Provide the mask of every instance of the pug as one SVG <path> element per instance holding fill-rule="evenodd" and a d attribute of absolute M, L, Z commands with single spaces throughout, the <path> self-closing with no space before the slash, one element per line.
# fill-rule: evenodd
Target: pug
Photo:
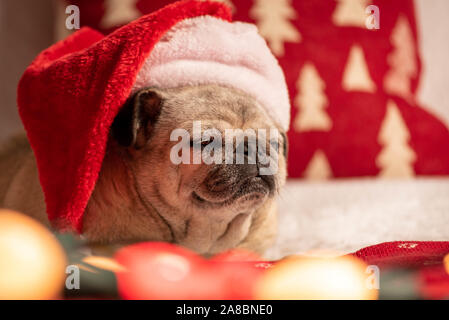
<path fill-rule="evenodd" d="M 143 241 L 164 241 L 179 244 L 207 256 L 234 248 L 243 248 L 262 254 L 274 241 L 277 228 L 276 196 L 285 183 L 287 144 L 286 135 L 254 98 L 240 90 L 218 85 L 200 85 L 167 89 L 147 88 L 138 91 L 129 98 L 116 117 L 111 127 L 105 156 L 98 179 L 83 216 L 83 236 L 91 243 L 110 244 Z M 191 133 L 193 121 L 201 121 L 202 129 L 213 128 L 225 137 L 228 129 L 275 129 L 280 132 L 276 152 L 277 169 L 270 174 L 260 174 L 262 166 L 259 161 L 239 163 L 175 163 L 172 158 L 174 147 L 181 142 L 171 139 L 174 130 L 181 129 Z M 39 183 L 37 166 L 31 149 L 25 136 L 13 138 L 0 154 L 0 206 L 30 215 L 50 227 L 46 212 L 43 193 Z M 198 142 L 202 149 L 211 142 L 207 140 Z M 64 225 L 52 226 L 64 230 L 70 226 Z M 235 143 L 233 151 L 239 150 Z"/>

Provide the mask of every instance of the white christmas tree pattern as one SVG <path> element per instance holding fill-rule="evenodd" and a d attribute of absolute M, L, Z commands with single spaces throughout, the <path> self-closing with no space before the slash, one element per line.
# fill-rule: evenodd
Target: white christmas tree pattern
<path fill-rule="evenodd" d="M 364 55 L 363 50 L 359 45 L 353 45 L 350 51 L 348 61 L 345 68 L 343 75 L 342 86 L 344 90 L 349 91 L 358 91 L 375 92 L 376 86 L 370 76 Z"/>
<path fill-rule="evenodd" d="M 331 167 L 330 167 L 329 163 L 325 154 L 322 150 L 318 149 L 314 154 L 307 167 L 304 172 L 304 177 L 308 180 L 320 181 L 329 179 L 333 176 Z"/>
<path fill-rule="evenodd" d="M 303 67 L 296 83 L 298 93 L 294 101 L 294 105 L 298 110 L 297 116 L 295 117 L 293 125 L 295 131 L 307 131 L 311 130 L 328 131 L 331 129 L 332 125 L 331 119 L 325 110 L 328 104 L 328 100 L 324 92 L 325 87 L 325 83 L 320 77 L 314 65 L 310 63 L 305 63 Z"/>
<path fill-rule="evenodd" d="M 338 0 L 338 2 L 332 18 L 335 25 L 340 26 L 344 26 L 361 27 L 366 28 L 365 23 L 367 16 L 365 12 L 365 8 L 369 5 L 371 1 L 367 0 Z"/>
<path fill-rule="evenodd" d="M 122 25 L 136 19 L 141 16 L 141 13 L 137 10 L 136 6 L 137 0 L 106 0 L 104 5 L 105 7 L 105 13 L 100 23 L 101 27 L 106 28 L 114 27 Z"/>
<path fill-rule="evenodd" d="M 413 149 L 408 144 L 410 138 L 410 134 L 397 106 L 391 99 L 387 105 L 387 110 L 385 118 L 382 124 L 378 138 L 378 142 L 383 146 L 383 148 L 376 159 L 376 164 L 381 170 L 378 176 L 385 178 L 408 178 L 414 176 L 413 164 L 416 160 L 416 155 Z"/>
<path fill-rule="evenodd" d="M 290 42 L 299 43 L 301 40 L 301 34 L 289 20 L 292 20 L 296 18 L 296 12 L 292 6 L 290 0 L 279 0 L 275 1 L 271 0 L 256 0 L 249 12 L 249 16 L 256 21 L 260 33 L 267 41 L 271 49 L 276 56 L 284 56 L 284 42 Z"/>
<path fill-rule="evenodd" d="M 384 80 L 384 88 L 387 93 L 394 94 L 409 100 L 412 98 L 411 85 L 411 79 L 417 76 L 417 67 L 416 56 L 413 37 L 410 25 L 407 19 L 404 15 L 400 15 L 394 28 L 391 35 L 390 40 L 394 48 L 392 52 L 388 55 L 387 59 L 390 69 L 387 73 Z"/>

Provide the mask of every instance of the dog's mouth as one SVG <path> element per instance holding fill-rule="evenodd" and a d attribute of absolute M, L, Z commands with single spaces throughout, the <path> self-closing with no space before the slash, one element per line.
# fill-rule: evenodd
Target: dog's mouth
<path fill-rule="evenodd" d="M 193 200 L 199 203 L 204 203 L 211 202 L 201 197 L 194 191 L 193 190 L 192 195 Z"/>
<path fill-rule="evenodd" d="M 232 190 L 227 196 L 219 197 L 209 195 L 205 192 L 200 194 L 196 191 L 192 191 L 192 199 L 195 204 L 202 206 L 207 205 L 217 207 L 228 206 L 245 197 L 249 201 L 251 201 L 264 198 L 274 193 L 275 187 L 275 182 L 273 176 L 257 176 L 246 179 L 237 186 L 230 187 Z"/>

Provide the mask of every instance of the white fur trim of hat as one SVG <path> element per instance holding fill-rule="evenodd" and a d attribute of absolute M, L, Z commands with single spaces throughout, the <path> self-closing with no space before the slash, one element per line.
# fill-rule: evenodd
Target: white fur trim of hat
<path fill-rule="evenodd" d="M 145 87 L 172 88 L 182 86 L 213 84 L 223 85 L 242 90 L 255 98 L 276 123 L 281 126 L 284 130 L 288 130 L 290 119 L 290 106 L 287 88 L 284 75 L 278 62 L 269 49 L 265 41 L 258 33 L 256 26 L 248 23 L 236 22 L 231 23 L 208 15 L 184 20 L 178 23 L 157 43 L 139 71 L 138 75 L 133 87 L 133 92 Z"/>

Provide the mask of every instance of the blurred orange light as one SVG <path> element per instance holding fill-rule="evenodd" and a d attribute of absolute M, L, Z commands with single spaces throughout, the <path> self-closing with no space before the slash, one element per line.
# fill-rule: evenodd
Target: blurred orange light
<path fill-rule="evenodd" d="M 0 299 L 49 299 L 58 298 L 64 284 L 66 260 L 64 252 L 62 248 L 52 234 L 43 226 L 31 218 L 19 213 L 7 210 L 0 210 Z"/>
<path fill-rule="evenodd" d="M 357 300 L 376 299 L 378 295 L 377 290 L 369 288 L 366 283 L 369 275 L 366 272 L 367 265 L 358 259 L 353 257 L 347 256 L 343 257 L 294 257 L 288 258 L 274 265 L 272 269 L 267 270 L 260 283 L 257 290 L 259 299 L 326 299 L 335 299 L 340 300 L 353 299 Z"/>

